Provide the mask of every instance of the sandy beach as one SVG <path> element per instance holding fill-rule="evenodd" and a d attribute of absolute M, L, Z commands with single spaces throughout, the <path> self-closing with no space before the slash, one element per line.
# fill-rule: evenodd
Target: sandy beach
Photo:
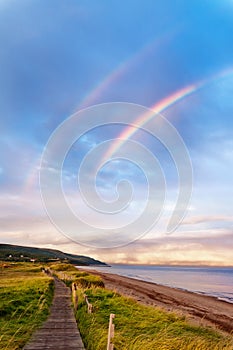
<path fill-rule="evenodd" d="M 114 290 L 126 296 L 129 296 L 135 299 L 140 303 L 157 307 L 186 316 L 188 320 L 192 323 L 199 325 L 211 326 L 228 333 L 233 333 L 233 304 L 219 300 L 217 298 L 186 291 L 157 284 L 143 281 L 108 273 L 88 269 L 87 271 L 101 276 L 104 281 L 106 288 Z"/>

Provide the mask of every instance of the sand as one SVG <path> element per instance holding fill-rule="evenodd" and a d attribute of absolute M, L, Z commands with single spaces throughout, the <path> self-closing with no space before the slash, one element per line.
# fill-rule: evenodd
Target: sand
<path fill-rule="evenodd" d="M 102 277 L 106 288 L 116 291 L 123 295 L 132 297 L 142 304 L 150 305 L 174 312 L 186 317 L 191 323 L 206 326 L 210 326 L 227 333 L 233 333 L 233 304 L 219 300 L 217 298 L 165 286 L 153 283 L 112 274 L 93 270 L 87 270 L 87 271 Z"/>

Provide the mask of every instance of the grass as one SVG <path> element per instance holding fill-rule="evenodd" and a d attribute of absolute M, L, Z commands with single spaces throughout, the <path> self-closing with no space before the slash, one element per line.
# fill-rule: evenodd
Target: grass
<path fill-rule="evenodd" d="M 7 264 L 0 263 L 0 327 L 1 331 L 0 338 L 0 346 L 1 350 L 12 350 L 21 349 L 31 336 L 33 332 L 47 317 L 52 300 L 53 292 L 53 280 L 42 273 L 40 265 L 29 263 L 11 263 L 7 262 Z"/>
<path fill-rule="evenodd" d="M 78 287 L 83 289 L 87 288 L 96 287 L 104 287 L 104 284 L 102 280 L 99 276 L 90 275 L 86 275 L 84 276 L 80 276 L 75 278 L 74 281 L 77 285 Z"/>
<path fill-rule="evenodd" d="M 92 275 L 88 273 L 83 271 L 79 271 L 73 266 L 69 264 L 59 263 L 51 265 L 50 264 L 50 269 L 53 271 L 56 276 L 62 280 L 69 286 L 71 286 L 72 282 L 75 282 L 79 288 L 89 288 L 94 286 L 97 287 L 104 287 L 104 284 L 102 280 L 99 276 Z"/>
<path fill-rule="evenodd" d="M 73 265 L 66 263 L 56 263 L 54 264 L 49 264 L 49 267 L 53 274 L 54 275 L 60 279 L 69 287 L 71 287 L 72 281 L 76 278 L 77 270 Z"/>
<path fill-rule="evenodd" d="M 114 313 L 115 335 L 113 341 L 115 350 L 224 350 L 233 350 L 233 338 L 230 336 L 225 336 L 209 328 L 199 327 L 191 325 L 184 318 L 172 313 L 164 311 L 158 308 L 141 305 L 131 298 L 124 297 L 113 291 L 105 289 L 101 278 L 85 272 L 79 271 L 73 266 L 66 264 L 57 264 L 49 267 L 70 286 L 72 282 L 78 283 L 78 309 L 76 313 L 76 317 L 82 338 L 87 350 L 106 350 L 109 319 L 110 313 Z M 84 299 L 84 293 L 88 296 L 88 300 L 93 306 L 93 314 L 87 314 L 87 306 Z"/>
<path fill-rule="evenodd" d="M 187 323 L 186 319 L 180 317 L 173 313 L 169 313 L 153 307 L 144 306 L 129 298 L 123 297 L 117 293 L 103 288 L 91 288 L 84 291 L 93 305 L 94 310 L 93 314 L 88 314 L 86 305 L 83 298 L 83 291 L 79 289 L 79 305 L 76 315 L 81 334 L 87 350 L 99 350 L 106 349 L 108 325 L 110 312 L 116 315 L 114 319 L 115 329 L 114 350 L 179 350 L 218 350 L 223 349 L 228 350 L 233 349 L 233 343 L 232 338 L 221 335 L 211 329 L 193 326 Z"/>
<path fill-rule="evenodd" d="M 56 272 L 56 271 L 59 272 L 59 271 L 64 272 L 70 272 L 68 273 L 72 275 L 72 273 L 77 273 L 77 269 L 72 265 L 67 263 L 58 263 L 54 264 L 51 264 L 49 265 L 50 269 Z"/>

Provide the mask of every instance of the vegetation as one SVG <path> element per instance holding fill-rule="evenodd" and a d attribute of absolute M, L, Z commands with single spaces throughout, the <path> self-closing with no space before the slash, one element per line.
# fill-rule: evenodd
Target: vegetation
<path fill-rule="evenodd" d="M 1 350 L 12 350 L 21 349 L 31 336 L 33 332 L 47 317 L 51 303 L 53 294 L 53 280 L 41 272 L 41 266 L 37 264 L 27 263 L 0 263 L 0 327 L 1 331 L 0 336 L 0 346 Z"/>
<path fill-rule="evenodd" d="M 78 270 L 73 265 L 65 263 L 57 263 L 55 264 L 50 264 L 49 267 L 52 270 L 56 273 L 56 272 L 60 272 L 65 273 L 63 272 L 68 272 L 69 276 L 73 277 L 74 276 L 78 273 Z"/>
<path fill-rule="evenodd" d="M 83 289 L 87 288 L 96 287 L 104 287 L 104 284 L 102 280 L 99 276 L 89 275 L 85 276 L 81 276 L 77 278 L 76 278 L 74 282 L 78 285 L 78 287 Z"/>
<path fill-rule="evenodd" d="M 66 283 L 66 285 L 70 287 L 72 283 L 72 281 L 76 278 L 77 272 L 78 270 L 73 265 L 65 263 L 57 263 L 55 264 L 50 264 L 49 267 L 55 276 L 62 280 Z"/>
<path fill-rule="evenodd" d="M 191 350 L 209 350 L 232 349 L 233 344 L 232 340 L 217 333 L 212 330 L 204 328 L 192 326 L 186 322 L 184 318 L 179 317 L 173 313 L 169 313 L 153 307 L 143 306 L 132 299 L 123 297 L 116 293 L 102 288 L 91 288 L 84 291 L 88 298 L 89 302 L 92 303 L 94 312 L 91 314 L 87 314 L 86 305 L 83 296 L 83 291 L 79 291 L 79 306 L 76 314 L 80 330 L 86 346 L 87 350 L 101 350 L 106 348 L 109 318 L 110 312 L 116 315 L 114 320 L 115 328 L 114 349 L 119 350 L 164 350 L 180 350 L 184 349 Z"/>
<path fill-rule="evenodd" d="M 158 308 L 143 306 L 132 299 L 124 297 L 115 292 L 103 288 L 103 282 L 100 287 L 96 287 L 96 276 L 83 272 L 71 270 L 65 270 L 70 277 L 71 281 L 86 280 L 89 284 L 80 283 L 78 290 L 78 298 L 79 302 L 76 316 L 81 334 L 87 350 L 106 350 L 109 316 L 111 312 L 116 315 L 114 319 L 115 328 L 114 349 L 119 350 L 224 350 L 233 350 L 233 339 L 208 328 L 198 327 L 191 325 L 183 318 L 173 313 L 166 312 Z M 93 314 L 87 314 L 87 306 L 84 299 L 84 293 L 88 296 L 88 300 L 93 306 Z"/>
<path fill-rule="evenodd" d="M 86 266 L 89 265 L 105 265 L 104 263 L 89 257 L 78 255 L 64 253 L 58 250 L 49 249 L 41 248 L 28 247 L 6 244 L 0 244 L 0 260 L 11 261 L 26 261 L 35 260 L 38 262 L 64 261 L 77 265 L 81 266 L 82 265 Z"/>
<path fill-rule="evenodd" d="M 69 264 L 52 264 L 54 265 L 50 265 L 50 268 L 56 276 L 62 280 L 69 286 L 71 286 L 72 282 L 75 282 L 79 288 L 101 287 L 104 287 L 104 284 L 102 280 L 99 276 L 95 276 L 83 271 L 79 271 L 73 266 Z"/>

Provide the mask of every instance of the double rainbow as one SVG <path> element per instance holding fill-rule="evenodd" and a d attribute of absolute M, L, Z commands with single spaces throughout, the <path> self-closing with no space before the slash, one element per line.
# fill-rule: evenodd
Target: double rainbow
<path fill-rule="evenodd" d="M 138 128 L 130 126 L 126 127 L 121 133 L 112 145 L 108 151 L 105 155 L 105 159 L 108 159 L 112 157 L 114 153 L 118 150 L 125 141 L 134 135 L 139 127 L 141 127 L 152 118 L 154 118 L 156 113 L 162 112 L 163 110 L 167 109 L 179 101 L 187 97 L 201 89 L 223 78 L 233 74 L 233 67 L 229 67 L 206 79 L 199 81 L 198 83 L 189 85 L 175 92 L 156 103 L 150 108 L 152 112 L 149 112 L 137 119 L 134 123 L 138 125 Z M 127 70 L 129 62 L 127 61 L 121 65 L 111 74 L 103 81 L 83 100 L 83 104 L 87 104 L 94 101 L 97 97 L 101 95 L 106 88 L 114 81 L 118 78 Z M 25 184 L 22 191 L 27 191 L 31 189 L 38 181 L 38 172 L 40 160 L 40 156 L 33 165 L 26 178 Z M 145 47 L 143 51 L 143 55 L 145 55 L 150 51 L 152 46 L 150 45 Z M 141 56 L 138 56 L 138 59 L 141 59 Z M 152 44 L 155 45 L 155 42 Z"/>

